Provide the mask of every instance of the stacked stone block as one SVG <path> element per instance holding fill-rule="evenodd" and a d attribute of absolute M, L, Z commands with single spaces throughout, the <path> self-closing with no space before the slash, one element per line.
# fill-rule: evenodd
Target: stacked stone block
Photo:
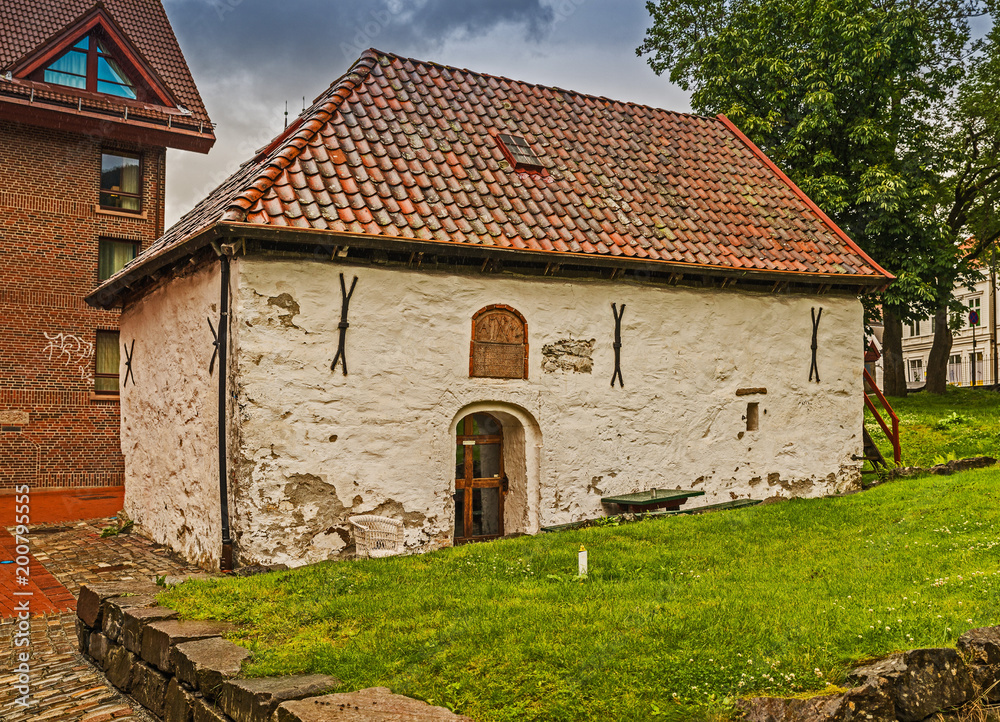
<path fill-rule="evenodd" d="M 787 719 L 802 722 L 917 722 L 939 718 L 942 711 L 978 705 L 979 711 L 970 708 L 960 719 L 982 719 L 982 708 L 1000 702 L 1000 626 L 969 630 L 958 639 L 958 649 L 946 648 L 916 649 L 898 653 L 855 669 L 848 676 L 848 683 L 855 685 L 842 694 L 818 696 L 806 699 L 770 698 L 754 698 L 737 702 L 748 722 L 780 722 Z"/>
<path fill-rule="evenodd" d="M 176 611 L 157 605 L 155 595 L 162 589 L 148 582 L 116 582 L 82 586 L 77 607 L 77 633 L 80 650 L 104 671 L 110 683 L 164 722 L 344 722 L 355 720 L 471 722 L 470 718 L 396 694 L 385 688 L 373 688 L 345 694 L 326 695 L 342 683 L 334 677 L 317 674 L 266 678 L 238 679 L 243 661 L 251 655 L 247 650 L 221 637 L 235 628 L 226 622 L 179 620 Z"/>

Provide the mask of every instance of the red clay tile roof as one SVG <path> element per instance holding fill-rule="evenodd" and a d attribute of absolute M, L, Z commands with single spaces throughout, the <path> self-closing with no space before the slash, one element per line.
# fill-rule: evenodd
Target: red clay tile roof
<path fill-rule="evenodd" d="M 102 6 L 113 18 L 181 105 L 191 112 L 191 120 L 210 125 L 210 120 L 160 0 L 45 0 L 0 0 L 0 74 L 7 72 L 21 60 L 98 6 Z M 4 82 L 6 92 L 17 92 L 17 86 Z"/>
<path fill-rule="evenodd" d="M 816 282 L 844 281 L 884 283 L 892 277 L 865 255 L 726 119 L 689 115 L 496 77 L 370 50 L 264 151 L 243 166 L 184 217 L 121 274 L 136 277 L 145 263 L 178 247 L 219 222 L 495 247 L 552 254 L 552 262 L 572 263 L 573 257 L 600 256 L 664 262 L 691 268 L 820 274 Z M 545 173 L 519 173 L 509 166 L 492 133 L 506 132 L 524 136 L 542 159 Z"/>

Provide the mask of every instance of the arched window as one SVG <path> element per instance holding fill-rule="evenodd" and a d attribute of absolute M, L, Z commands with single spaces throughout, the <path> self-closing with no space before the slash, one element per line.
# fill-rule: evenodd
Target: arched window
<path fill-rule="evenodd" d="M 480 310 L 472 318 L 472 336 L 470 360 L 470 377 L 507 378 L 527 378 L 528 361 L 527 325 L 523 316 L 513 308 L 503 305 L 491 305 Z"/>

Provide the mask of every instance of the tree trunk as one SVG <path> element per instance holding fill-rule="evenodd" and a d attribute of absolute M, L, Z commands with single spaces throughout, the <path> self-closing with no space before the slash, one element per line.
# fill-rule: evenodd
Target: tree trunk
<path fill-rule="evenodd" d="M 935 332 L 933 342 L 928 361 L 925 390 L 932 393 L 941 395 L 945 394 L 947 387 L 947 367 L 953 340 L 952 333 L 948 325 L 948 311 L 946 307 L 938 309 L 935 315 Z"/>
<path fill-rule="evenodd" d="M 907 393 L 906 378 L 902 350 L 902 321 L 887 307 L 883 305 L 883 320 L 884 326 L 882 343 L 883 365 L 883 377 L 884 393 L 890 396 L 905 397 Z"/>

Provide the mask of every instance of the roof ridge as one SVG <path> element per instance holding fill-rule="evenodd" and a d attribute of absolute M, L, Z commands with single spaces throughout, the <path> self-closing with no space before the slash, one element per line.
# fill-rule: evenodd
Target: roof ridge
<path fill-rule="evenodd" d="M 340 77 L 286 128 L 280 133 L 258 154 L 260 171 L 254 178 L 243 185 L 244 190 L 236 194 L 229 202 L 219 220 L 228 221 L 245 221 L 247 212 L 269 189 L 274 182 L 297 157 L 310 141 L 339 109 L 341 105 L 364 80 L 378 62 L 378 56 L 371 50 L 366 50 L 344 75 Z"/>
<path fill-rule="evenodd" d="M 395 53 L 382 51 L 370 47 L 366 52 L 393 57 L 399 60 L 440 68 L 452 71 L 457 71 L 477 76 L 515 83 L 525 86 L 548 89 L 575 96 L 640 108 L 661 113 L 667 113 L 678 116 L 684 116 L 712 121 L 718 120 L 715 116 L 671 110 L 638 102 L 621 100 L 565 88 L 487 73 L 433 61 L 427 61 L 403 56 Z"/>

